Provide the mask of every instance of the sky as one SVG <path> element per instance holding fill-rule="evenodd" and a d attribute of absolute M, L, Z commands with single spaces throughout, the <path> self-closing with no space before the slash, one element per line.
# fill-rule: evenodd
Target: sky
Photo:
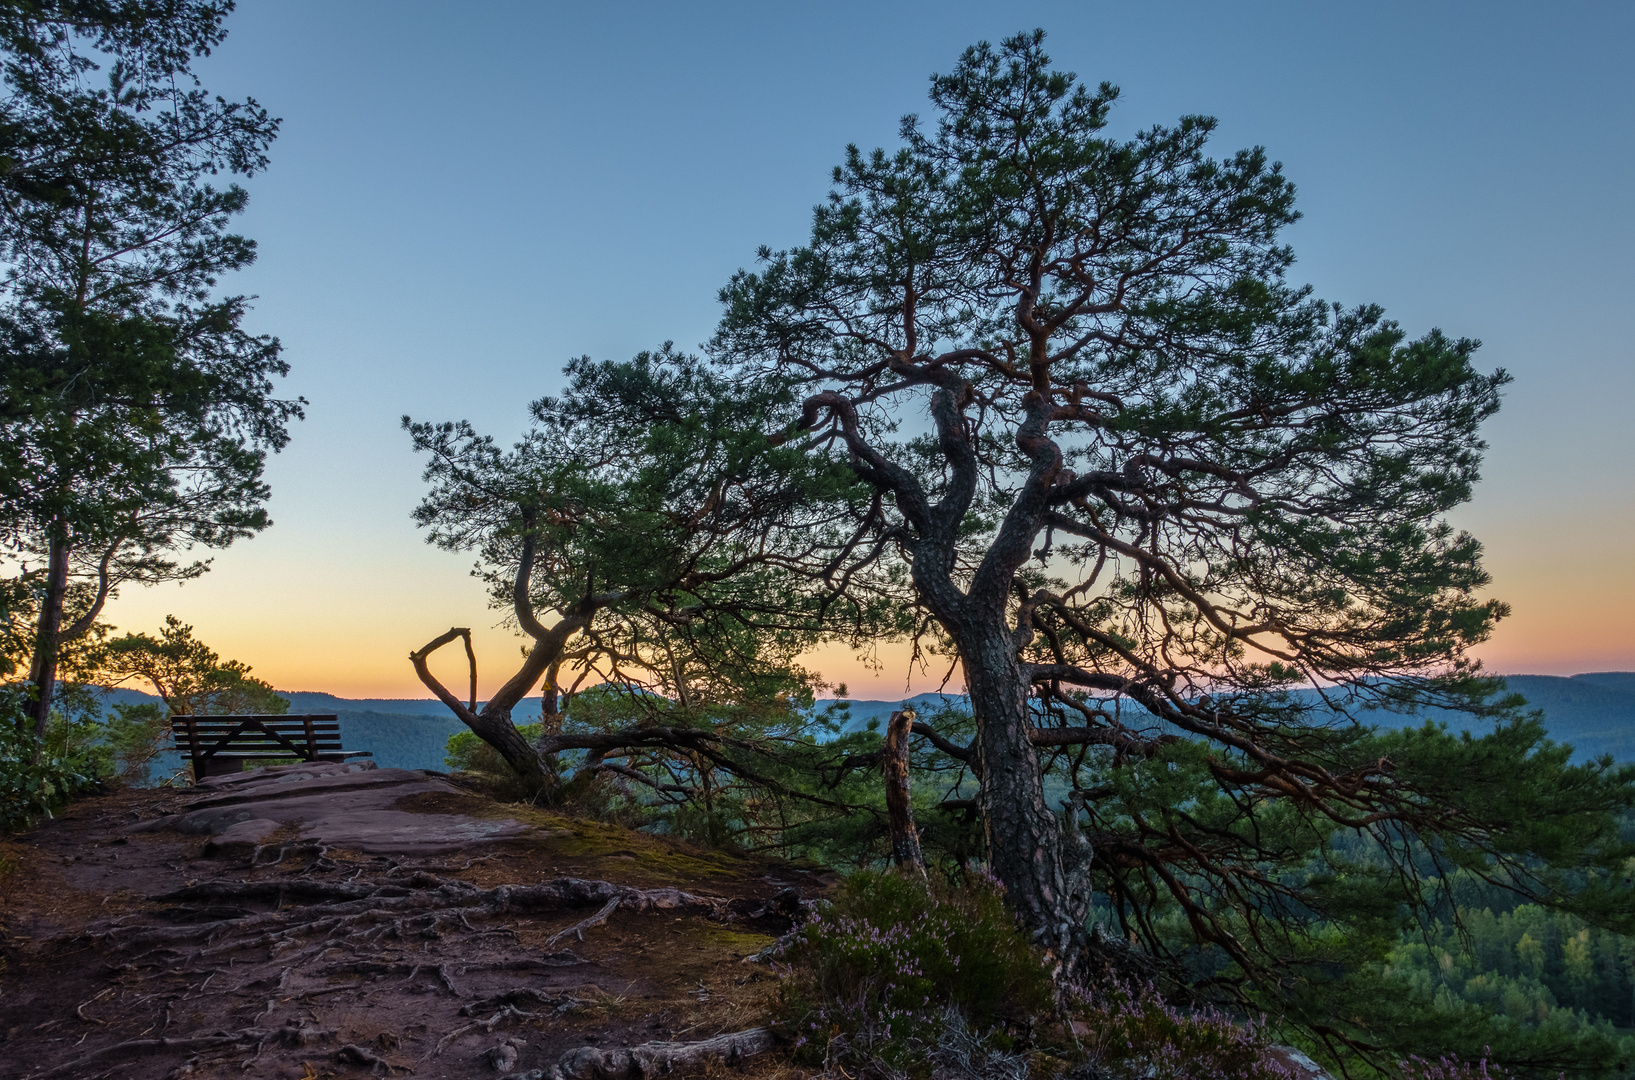
<path fill-rule="evenodd" d="M 484 693 L 509 674 L 520 649 L 469 574 L 472 557 L 426 546 L 409 516 L 425 488 L 399 419 L 467 419 L 505 443 L 523 433 L 528 402 L 561 388 L 560 367 L 577 354 L 617 360 L 668 340 L 695 350 L 718 319 L 716 291 L 759 247 L 799 245 L 846 144 L 893 146 L 901 115 L 928 112 L 927 82 L 971 44 L 1042 26 L 1056 67 L 1123 88 L 1112 122 L 1122 134 L 1191 113 L 1218 116 L 1217 155 L 1263 145 L 1297 185 L 1303 218 L 1285 234 L 1299 257 L 1291 275 L 1331 301 L 1379 303 L 1414 336 L 1433 328 L 1483 340 L 1478 364 L 1513 374 L 1475 499 L 1452 519 L 1484 541 L 1495 594 L 1514 610 L 1478 655 L 1497 673 L 1635 670 L 1635 310 L 1629 252 L 1635 249 L 1635 5 L 1624 3 L 907 3 L 556 3 L 240 0 L 226 44 L 199 66 L 206 87 L 229 98 L 253 96 L 284 120 L 270 170 L 254 178 L 240 229 L 259 243 L 259 262 L 224 285 L 257 296 L 250 328 L 279 336 L 293 370 L 280 391 L 310 402 L 290 446 L 268 464 L 273 528 L 214 556 L 213 571 L 197 582 L 126 592 L 107 612 L 121 631 L 154 631 L 173 612 L 222 655 L 246 662 L 281 689 L 379 697 L 426 697 L 405 656 L 452 625 L 474 628 Z M 878 671 L 836 652 L 813 662 L 855 696 L 888 698 L 938 686 L 942 672 L 913 676 L 902 652 L 887 649 Z"/>

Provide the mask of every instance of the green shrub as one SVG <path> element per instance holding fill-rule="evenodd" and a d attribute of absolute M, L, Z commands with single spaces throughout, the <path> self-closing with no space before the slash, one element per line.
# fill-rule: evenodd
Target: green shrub
<path fill-rule="evenodd" d="M 813 1061 L 846 1062 L 885 1072 L 923 1072 L 929 1069 L 954 1020 L 970 1025 L 978 1042 L 1000 1052 L 1012 1049 L 1013 1038 L 1051 1010 L 1052 986 L 1041 960 L 1020 931 L 995 882 L 982 878 L 963 888 L 930 883 L 911 875 L 865 871 L 855 874 L 786 941 L 781 957 L 792 966 L 782 999 L 783 1021 L 796 1042 L 797 1054 Z"/>
<path fill-rule="evenodd" d="M 157 703 L 115 704 L 109 712 L 104 711 L 101 695 L 93 685 L 59 682 L 43 750 L 45 756 L 80 761 L 84 772 L 113 787 L 146 786 L 153 762 L 171 745 L 169 711 Z"/>
<path fill-rule="evenodd" d="M 6 687 L 0 697 L 0 832 L 19 831 L 43 816 L 48 816 L 75 796 L 97 787 L 97 781 L 85 756 L 48 740 L 43 747 L 29 730 L 24 712 L 24 691 L 18 687 Z"/>
<path fill-rule="evenodd" d="M 98 777 L 116 786 L 147 786 L 152 765 L 171 744 L 169 712 L 157 703 L 113 704 L 111 713 L 101 716 L 101 739 L 89 748 L 88 755 Z"/>
<path fill-rule="evenodd" d="M 135 787 L 148 782 L 151 764 L 169 744 L 169 713 L 154 703 L 118 704 L 105 715 L 95 686 L 60 682 L 44 741 L 34 738 L 31 719 L 25 715 L 29 688 L 16 684 L 0 689 L 0 831 L 17 831 L 67 804 L 72 798 L 106 785 Z"/>
<path fill-rule="evenodd" d="M 30 760 L 34 740 L 18 738 L 13 730 L 0 733 L 0 832 L 17 831 L 66 804 L 74 796 L 96 788 L 98 784 L 83 759 L 43 756 L 37 761 Z"/>

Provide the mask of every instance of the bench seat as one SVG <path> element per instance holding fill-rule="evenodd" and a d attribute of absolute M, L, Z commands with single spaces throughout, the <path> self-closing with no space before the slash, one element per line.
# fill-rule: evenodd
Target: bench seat
<path fill-rule="evenodd" d="M 172 725 L 177 745 L 191 758 L 195 779 L 241 771 L 245 762 L 261 760 L 345 761 L 351 758 L 373 756 L 371 751 L 345 750 L 342 743 L 336 714 L 292 715 L 172 716 Z"/>

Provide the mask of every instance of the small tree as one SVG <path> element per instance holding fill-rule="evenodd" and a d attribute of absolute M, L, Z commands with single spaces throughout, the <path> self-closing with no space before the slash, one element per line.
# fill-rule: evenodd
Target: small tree
<path fill-rule="evenodd" d="M 108 641 L 93 651 L 95 677 L 114 685 L 137 678 L 149 684 L 161 700 L 162 708 L 150 703 L 114 706 L 112 715 L 101 717 L 99 750 L 107 759 L 104 769 L 123 782 L 139 782 L 172 736 L 172 715 L 284 714 L 290 702 L 265 681 L 252 676 L 250 667 L 236 660 L 225 660 L 193 635 L 192 627 L 169 615 L 157 638 L 144 634 L 128 634 Z"/>
<path fill-rule="evenodd" d="M 222 660 L 218 654 L 193 636 L 193 628 L 170 614 L 158 638 L 143 634 L 128 634 L 108 641 L 98 653 L 100 677 L 115 684 L 135 678 L 148 682 L 172 715 L 284 714 L 290 702 L 276 692 L 270 684 L 251 675 L 251 667 L 235 660 Z"/>
<path fill-rule="evenodd" d="M 479 708 L 475 659 L 467 629 L 452 629 L 409 656 L 423 682 L 532 789 L 555 798 L 563 789 L 557 754 L 583 750 L 578 775 L 605 774 L 708 806 L 716 770 L 764 790 L 825 801 L 814 792 L 799 793 L 774 776 L 778 748 L 805 743 L 813 679 L 795 660 L 820 634 L 848 624 L 855 634 L 890 614 L 873 598 L 823 596 L 786 571 L 794 565 L 815 569 L 845 550 L 857 487 L 845 471 L 761 433 L 769 419 L 792 405 L 786 388 L 773 380 L 739 394 L 697 362 L 667 348 L 623 364 L 571 363 L 567 394 L 533 404 L 534 429 L 508 453 L 464 424 L 405 423 L 417 448 L 431 456 L 425 476 L 432 489 L 415 515 L 433 542 L 453 550 L 476 550 L 494 600 L 529 641 L 522 664 Z M 586 684 L 609 684 L 633 723 L 563 722 L 563 699 Z M 465 641 L 472 675 L 464 702 L 430 673 L 429 654 L 460 638 Z M 532 746 L 518 731 L 511 712 L 543 681 L 542 738 Z M 687 772 L 683 780 L 665 773 L 672 766 Z"/>

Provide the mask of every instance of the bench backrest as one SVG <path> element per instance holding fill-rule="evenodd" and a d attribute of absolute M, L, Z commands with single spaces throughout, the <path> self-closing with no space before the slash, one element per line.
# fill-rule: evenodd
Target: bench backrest
<path fill-rule="evenodd" d="M 319 753 L 339 751 L 341 747 L 338 716 L 333 714 L 214 716 L 178 715 L 171 717 L 178 744 L 184 746 L 194 761 L 202 761 L 220 752 L 230 752 L 237 756 L 249 753 L 264 753 L 270 756 L 290 756 L 313 761 Z"/>

